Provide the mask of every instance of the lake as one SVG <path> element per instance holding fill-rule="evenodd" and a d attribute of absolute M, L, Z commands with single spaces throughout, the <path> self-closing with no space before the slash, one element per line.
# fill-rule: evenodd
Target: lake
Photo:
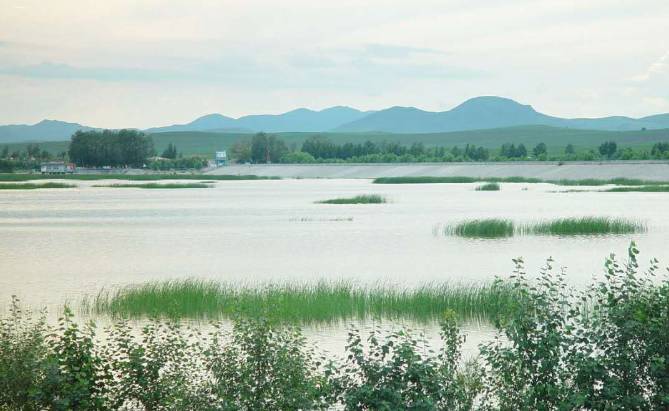
<path fill-rule="evenodd" d="M 210 189 L 147 190 L 92 187 L 103 182 L 76 181 L 76 189 L 0 191 L 0 301 L 7 302 L 14 293 L 29 305 L 57 310 L 66 301 L 75 302 L 104 288 L 151 280 L 193 277 L 248 284 L 289 281 L 311 282 L 323 279 L 345 279 L 364 284 L 380 284 L 409 287 L 432 282 L 482 282 L 509 275 L 514 268 L 511 259 L 523 255 L 529 272 L 534 274 L 550 255 L 567 270 L 568 281 L 578 287 L 588 283 L 594 275 L 602 273 L 604 258 L 612 252 L 624 257 L 631 239 L 638 242 L 644 262 L 653 257 L 668 262 L 669 222 L 666 207 L 668 193 L 562 193 L 553 191 L 569 189 L 546 184 L 503 184 L 500 192 L 475 192 L 476 184 L 375 185 L 364 179 L 289 179 L 258 181 L 219 181 Z M 528 236 L 494 240 L 472 240 L 442 235 L 440 226 L 468 218 L 500 217 L 526 222 L 571 216 L 605 216 L 638 219 L 646 223 L 649 231 L 644 234 L 585 237 Z M 382 194 L 390 201 L 386 204 L 352 205 L 315 204 L 316 201 L 360 194 Z M 346 338 L 342 333 L 326 329 L 308 331 L 316 338 Z"/>

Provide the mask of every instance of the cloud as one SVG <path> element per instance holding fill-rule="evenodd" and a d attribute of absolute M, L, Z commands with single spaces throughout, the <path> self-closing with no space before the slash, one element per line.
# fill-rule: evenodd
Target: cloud
<path fill-rule="evenodd" d="M 669 72 L 669 51 L 662 56 L 657 60 L 649 66 L 645 72 L 633 77 L 632 80 L 636 82 L 644 82 L 650 79 L 655 76 L 664 74 Z"/>
<path fill-rule="evenodd" d="M 444 52 L 439 50 L 429 48 L 384 44 L 370 43 L 372 44 L 366 44 L 364 48 L 364 54 L 369 57 L 390 58 L 404 58 L 419 54 L 444 54 Z"/>
<path fill-rule="evenodd" d="M 142 68 L 106 67 L 78 67 L 65 64 L 45 62 L 40 64 L 32 65 L 0 67 L 0 74 L 18 76 L 31 78 L 54 79 L 89 79 L 101 81 L 143 81 L 178 77 L 178 73 L 164 70 L 158 70 Z"/>

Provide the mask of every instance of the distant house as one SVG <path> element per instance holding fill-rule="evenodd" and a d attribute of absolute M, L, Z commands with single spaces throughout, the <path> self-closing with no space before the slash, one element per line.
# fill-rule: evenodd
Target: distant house
<path fill-rule="evenodd" d="M 217 151 L 215 154 L 215 164 L 217 167 L 224 166 L 227 164 L 227 152 L 225 151 Z"/>
<path fill-rule="evenodd" d="M 70 174 L 74 173 L 75 169 L 75 164 L 71 163 L 59 162 L 48 162 L 41 164 L 40 170 L 42 174 Z"/>

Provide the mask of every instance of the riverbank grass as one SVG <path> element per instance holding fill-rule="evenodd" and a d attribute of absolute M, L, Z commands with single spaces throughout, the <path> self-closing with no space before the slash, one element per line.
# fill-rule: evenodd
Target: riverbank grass
<path fill-rule="evenodd" d="M 205 180 L 226 181 L 249 180 L 276 180 L 281 177 L 249 175 L 220 175 L 198 174 L 170 174 L 166 173 L 154 174 L 70 174 L 58 175 L 40 174 L 18 173 L 0 173 L 0 181 L 26 181 L 52 179 L 69 180 L 83 180 L 87 181 L 106 180 L 146 181 L 175 180 Z"/>
<path fill-rule="evenodd" d="M 163 184 L 157 183 L 146 183 L 144 184 L 121 184 L 99 185 L 95 185 L 92 187 L 117 188 L 128 188 L 151 189 L 179 189 L 202 188 L 209 188 L 212 186 L 207 184 L 199 183 L 167 183 Z"/>
<path fill-rule="evenodd" d="M 346 198 L 338 198 L 320 201 L 316 203 L 323 204 L 377 204 L 386 203 L 387 199 L 381 195 L 371 194 L 366 195 L 359 195 L 354 197 Z"/>
<path fill-rule="evenodd" d="M 455 176 L 441 177 L 419 176 L 413 177 L 387 177 L 377 178 L 372 181 L 376 184 L 444 184 L 485 182 L 494 183 L 545 183 L 563 186 L 601 186 L 608 185 L 631 186 L 644 186 L 669 185 L 668 181 L 650 181 L 646 180 L 622 178 L 604 179 L 569 179 L 547 180 L 537 178 L 523 177 L 473 177 Z"/>
<path fill-rule="evenodd" d="M 491 319 L 505 311 L 513 299 L 509 287 L 503 284 L 432 284 L 412 289 L 402 289 L 384 286 L 372 287 L 357 286 L 349 282 L 334 282 L 267 284 L 255 287 L 244 287 L 195 279 L 173 281 L 151 282 L 122 288 L 112 291 L 102 291 L 98 295 L 83 302 L 82 307 L 85 313 L 135 318 L 157 316 L 173 318 L 223 318 L 237 315 L 256 316 L 272 312 L 278 319 L 301 323 L 336 322 L 349 319 L 382 318 L 408 318 L 420 321 L 431 321 L 439 318 L 447 310 L 452 310 L 462 318 Z"/>
<path fill-rule="evenodd" d="M 641 186 L 636 186 L 616 187 L 610 188 L 602 191 L 607 192 L 669 192 L 669 185 L 645 185 Z"/>
<path fill-rule="evenodd" d="M 28 183 L 0 183 L 0 190 L 23 190 L 46 189 L 74 188 L 78 186 L 72 184 L 53 182 L 48 182 L 40 184 Z"/>

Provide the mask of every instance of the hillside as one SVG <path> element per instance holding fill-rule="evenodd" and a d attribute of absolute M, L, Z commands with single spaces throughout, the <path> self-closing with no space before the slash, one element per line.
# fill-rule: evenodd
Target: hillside
<path fill-rule="evenodd" d="M 405 134 L 434 133 L 495 129 L 523 126 L 545 126 L 574 129 L 609 131 L 637 131 L 669 128 L 669 114 L 659 114 L 636 119 L 623 116 L 615 116 L 600 118 L 577 118 L 571 119 L 555 117 L 538 112 L 532 106 L 521 104 L 511 99 L 492 96 L 483 96 L 470 99 L 448 111 L 432 112 L 412 107 L 393 107 L 378 111 L 362 111 L 343 106 L 337 106 L 318 111 L 302 108 L 275 115 L 250 115 L 234 118 L 215 113 L 202 116 L 189 123 L 145 129 L 146 133 L 187 132 L 210 132 L 236 134 L 253 133 L 261 131 L 276 133 L 304 132 L 367 133 L 371 132 Z M 47 120 L 33 125 L 16 125 L 0 126 L 0 143 L 67 140 L 78 129 L 92 129 L 81 124 Z"/>
<path fill-rule="evenodd" d="M 411 107 L 394 107 L 373 113 L 353 122 L 339 126 L 335 131 L 360 132 L 376 131 L 402 133 L 427 133 L 484 129 L 529 125 L 538 125 L 584 129 L 616 131 L 669 128 L 669 115 L 656 115 L 637 119 L 621 116 L 587 119 L 568 119 L 550 116 L 538 112 L 528 105 L 523 105 L 510 99 L 492 96 L 484 96 L 470 99 L 451 110 L 440 112 L 430 112 Z"/>

